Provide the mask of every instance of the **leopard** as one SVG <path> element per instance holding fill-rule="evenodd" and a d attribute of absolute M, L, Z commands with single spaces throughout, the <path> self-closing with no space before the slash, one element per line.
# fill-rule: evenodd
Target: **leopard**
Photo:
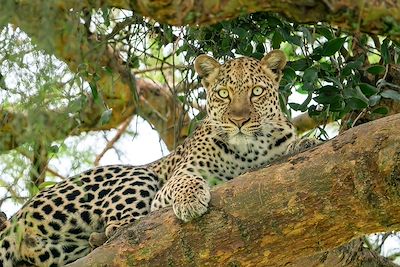
<path fill-rule="evenodd" d="M 259 60 L 243 56 L 221 63 L 212 57 L 204 54 L 197 57 L 194 62 L 194 69 L 201 78 L 201 84 L 206 93 L 207 101 L 205 119 L 186 140 L 168 155 L 154 162 L 142 166 L 122 165 L 112 165 L 96 167 L 75 175 L 39 192 L 9 219 L 0 213 L 0 266 L 10 267 L 22 264 L 33 266 L 63 266 L 89 254 L 93 249 L 105 242 L 121 227 L 134 222 L 150 213 L 163 208 L 172 208 L 177 218 L 187 223 L 207 212 L 210 199 L 211 179 L 223 182 L 228 181 L 244 173 L 266 165 L 278 158 L 297 150 L 300 143 L 294 127 L 280 107 L 278 89 L 287 60 L 285 54 L 280 50 L 272 50 Z"/>

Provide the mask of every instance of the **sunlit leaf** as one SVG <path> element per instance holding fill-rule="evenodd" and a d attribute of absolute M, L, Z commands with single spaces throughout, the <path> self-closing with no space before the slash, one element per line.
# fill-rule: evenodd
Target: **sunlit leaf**
<path fill-rule="evenodd" d="M 375 94 L 380 90 L 374 86 L 367 83 L 359 83 L 358 85 L 365 96 L 370 97 L 370 96 Z"/>
<path fill-rule="evenodd" d="M 386 69 L 385 68 L 384 66 L 379 65 L 375 65 L 373 66 L 372 66 L 368 68 L 367 67 L 367 72 L 371 73 L 372 74 L 376 75 L 384 73 Z"/>
<path fill-rule="evenodd" d="M 330 40 L 326 43 L 323 46 L 321 54 L 323 56 L 331 56 L 335 54 L 336 52 L 340 50 L 347 38 L 348 37 L 344 37 L 342 38 L 338 38 Z"/>

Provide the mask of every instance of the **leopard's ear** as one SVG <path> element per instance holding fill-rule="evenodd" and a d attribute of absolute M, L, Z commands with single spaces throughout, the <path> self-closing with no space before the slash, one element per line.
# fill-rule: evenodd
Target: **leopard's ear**
<path fill-rule="evenodd" d="M 265 55 L 261 60 L 261 64 L 272 71 L 273 73 L 277 74 L 278 78 L 280 78 L 282 71 L 285 66 L 287 61 L 286 58 L 285 54 L 280 50 L 272 50 L 272 51 Z"/>
<path fill-rule="evenodd" d="M 207 78 L 211 73 L 216 72 L 217 72 L 220 66 L 220 64 L 213 58 L 209 56 L 202 54 L 204 55 L 200 55 L 195 59 L 194 66 L 194 67 L 199 76 L 203 78 Z"/>

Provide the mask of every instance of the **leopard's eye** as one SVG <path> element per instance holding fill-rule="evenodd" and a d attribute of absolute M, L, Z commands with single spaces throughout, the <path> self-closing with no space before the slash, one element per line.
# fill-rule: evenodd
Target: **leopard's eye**
<path fill-rule="evenodd" d="M 222 98 L 227 98 L 229 95 L 229 93 L 227 89 L 222 89 L 218 90 L 218 95 Z"/>
<path fill-rule="evenodd" d="M 264 88 L 260 87 L 261 86 L 257 86 L 252 89 L 252 94 L 255 96 L 259 96 L 264 92 Z"/>

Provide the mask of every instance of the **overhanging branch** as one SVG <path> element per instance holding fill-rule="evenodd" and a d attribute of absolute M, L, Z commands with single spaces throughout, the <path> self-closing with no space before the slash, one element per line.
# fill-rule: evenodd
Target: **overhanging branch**
<path fill-rule="evenodd" d="M 66 137 L 79 134 L 83 132 L 106 130 L 116 128 L 134 114 L 139 114 L 152 124 L 159 134 L 162 139 L 170 150 L 174 149 L 174 144 L 178 143 L 186 138 L 188 132 L 189 120 L 188 116 L 183 115 L 183 125 L 180 127 L 181 131 L 178 136 L 172 127 L 176 124 L 174 120 L 179 117 L 182 110 L 178 104 L 174 103 L 175 100 L 167 87 L 139 78 L 136 82 L 141 100 L 138 108 L 134 106 L 126 107 L 127 103 L 132 102 L 131 98 L 125 99 L 125 101 L 116 101 L 113 105 L 113 115 L 108 123 L 100 125 L 99 120 L 104 109 L 104 107 L 89 98 L 83 110 L 75 116 L 69 116 L 70 112 L 68 107 L 62 110 L 44 110 L 30 114 L 24 114 L 0 109 L 0 153 L 9 150 L 14 149 L 23 144 L 37 140 L 45 140 L 49 142 L 66 138 Z M 36 126 L 41 123 L 45 126 L 45 131 L 38 131 Z M 128 86 L 120 82 L 121 86 Z M 156 115 L 163 114 L 162 117 Z"/>
<path fill-rule="evenodd" d="M 358 236 L 366 234 L 400 229 L 400 115 L 394 115 L 348 130 L 342 135 L 316 148 L 282 160 L 266 168 L 246 174 L 218 187 L 212 193 L 211 210 L 197 221 L 185 224 L 176 219 L 171 210 L 167 209 L 156 212 L 121 231 L 106 244 L 69 266 L 93 266 L 97 264 L 144 266 L 216 266 L 234 264 L 244 266 L 278 266 L 320 252 L 332 249 Z M 286 253 L 289 247 L 291 253 Z"/>

